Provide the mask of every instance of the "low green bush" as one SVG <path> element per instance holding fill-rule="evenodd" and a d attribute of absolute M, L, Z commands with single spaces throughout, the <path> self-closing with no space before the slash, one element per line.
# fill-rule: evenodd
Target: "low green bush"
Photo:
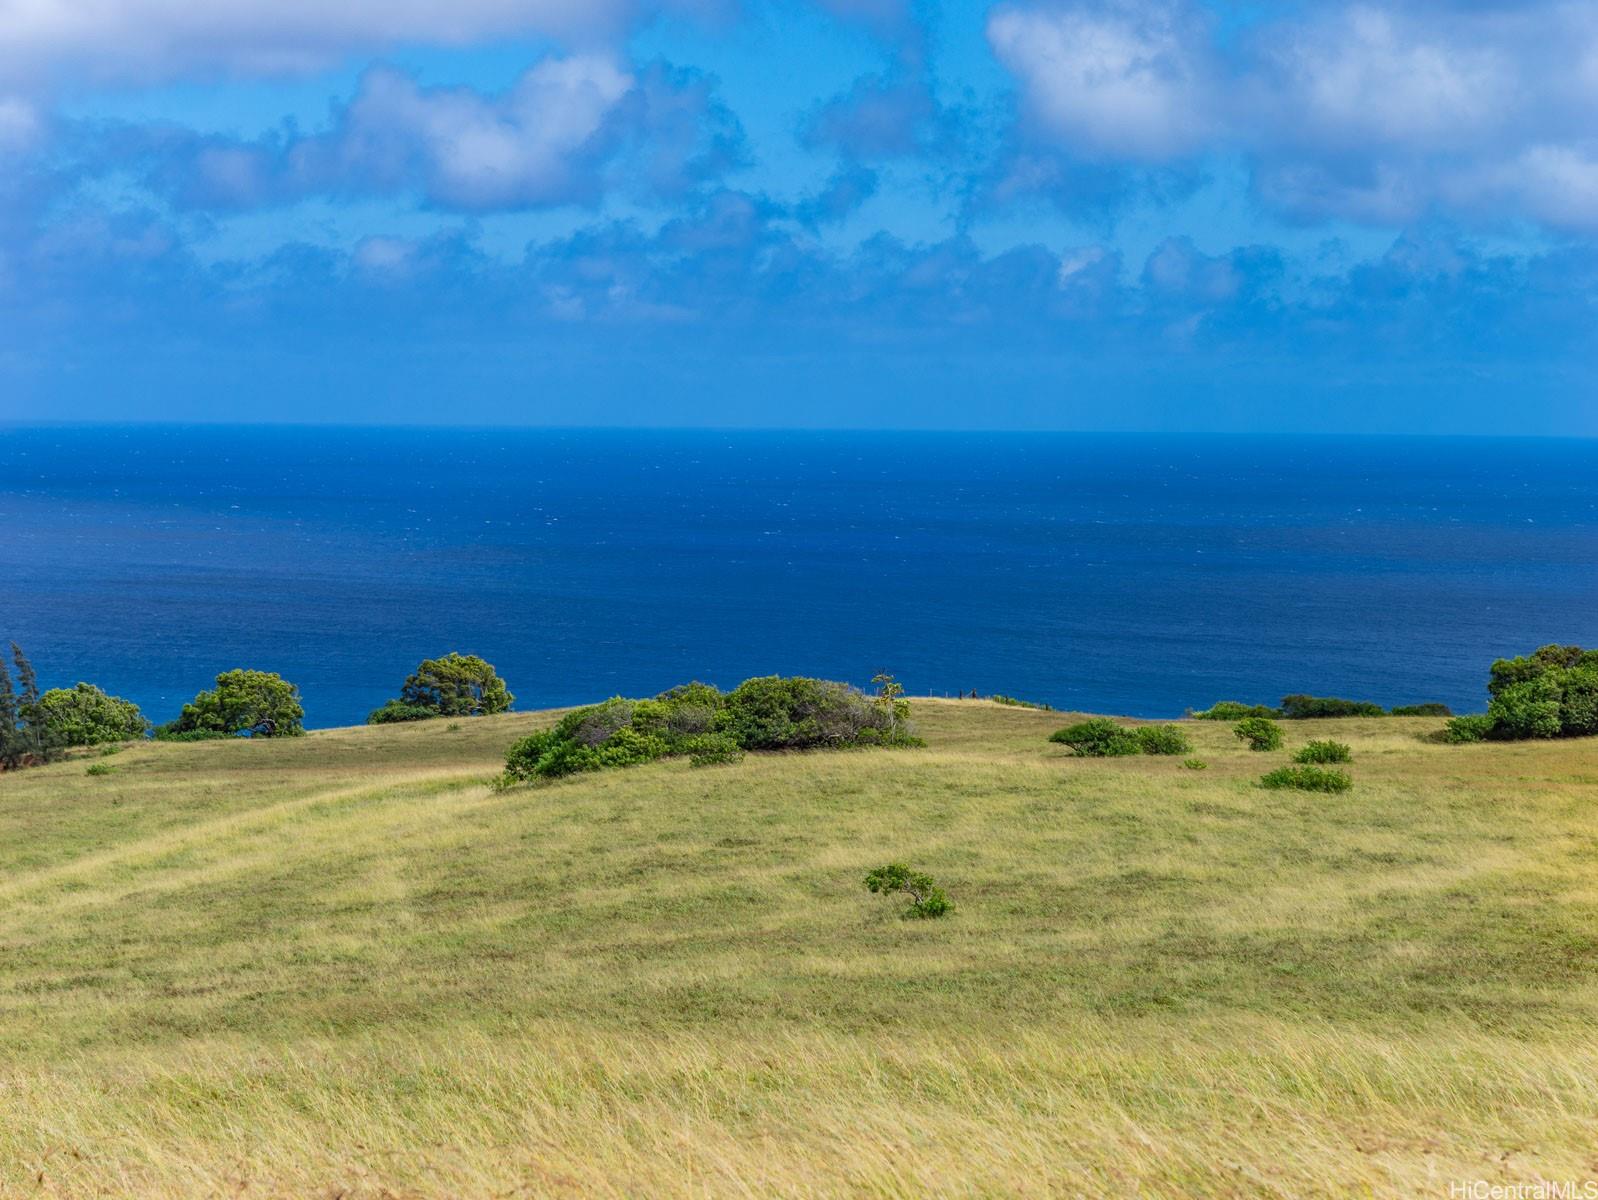
<path fill-rule="evenodd" d="M 1452 709 L 1446 704 L 1438 702 L 1427 702 L 1413 705 L 1397 706 L 1390 710 L 1390 715 L 1404 717 L 1416 716 L 1439 717 L 1453 717 Z"/>
<path fill-rule="evenodd" d="M 197 742 L 232 738 L 239 735 L 212 729 L 179 729 L 174 722 L 154 728 L 153 737 L 156 741 L 173 742 Z"/>
<path fill-rule="evenodd" d="M 697 768 L 735 763 L 743 760 L 745 753 L 735 740 L 725 734 L 705 733 L 687 737 L 682 744 L 682 751 L 689 755 L 690 766 Z"/>
<path fill-rule="evenodd" d="M 1142 751 L 1142 745 L 1134 732 L 1107 718 L 1091 718 L 1077 724 L 1057 730 L 1048 738 L 1051 742 L 1070 746 L 1077 756 L 1090 757 L 1110 757 L 1136 755 Z"/>
<path fill-rule="evenodd" d="M 438 710 L 420 705 L 410 704 L 398 699 L 391 699 L 368 715 L 367 724 L 376 725 L 417 721 L 431 719 L 439 716 Z"/>
<path fill-rule="evenodd" d="M 1453 744 L 1466 744 L 1487 740 L 1492 733 L 1496 723 L 1493 717 L 1483 714 L 1475 714 L 1455 717 L 1448 721 L 1443 732 L 1443 741 Z"/>
<path fill-rule="evenodd" d="M 92 776 L 103 776 L 111 774 L 114 769 L 110 764 L 102 763 L 94 763 L 86 767 L 85 774 Z"/>
<path fill-rule="evenodd" d="M 870 871 L 865 878 L 865 887 L 874 894 L 908 893 L 912 901 L 904 913 L 905 917 L 933 918 L 945 915 L 952 907 L 943 890 L 935 885 L 929 874 L 911 871 L 905 864 L 893 863 Z"/>
<path fill-rule="evenodd" d="M 1192 770 L 1205 770 L 1208 766 L 1207 762 L 1201 759 L 1195 758 L 1187 758 L 1182 764 L 1185 769 Z"/>
<path fill-rule="evenodd" d="M 1294 754 L 1294 762 L 1304 764 L 1348 763 L 1352 761 L 1351 748 L 1346 744 L 1331 740 L 1312 740 Z"/>
<path fill-rule="evenodd" d="M 1189 739 L 1181 729 L 1173 725 L 1140 726 L 1133 732 L 1143 754 L 1173 756 L 1190 753 L 1192 749 Z"/>
<path fill-rule="evenodd" d="M 1352 785 L 1352 779 L 1344 772 L 1319 766 L 1282 766 L 1262 776 L 1260 784 L 1267 789 L 1291 789 L 1316 792 L 1339 793 L 1348 791 Z"/>
<path fill-rule="evenodd" d="M 1263 718 L 1272 718 L 1281 715 L 1277 710 L 1268 706 L 1247 704 L 1235 701 L 1222 701 L 1214 704 L 1208 709 L 1192 713 L 1193 719 L 1221 721 L 1236 721 L 1252 717 Z"/>
<path fill-rule="evenodd" d="M 1261 752 L 1279 749 L 1283 742 L 1283 734 L 1279 725 L 1269 718 L 1258 716 L 1249 716 L 1239 721 L 1233 728 L 1234 736 L 1247 744 L 1250 750 Z"/>
<path fill-rule="evenodd" d="M 1386 710 L 1376 703 L 1349 700 L 1335 697 L 1319 697 L 1301 694 L 1296 694 L 1283 697 L 1280 708 L 1280 716 L 1285 719 L 1343 718 L 1356 717 L 1377 717 L 1386 715 Z"/>

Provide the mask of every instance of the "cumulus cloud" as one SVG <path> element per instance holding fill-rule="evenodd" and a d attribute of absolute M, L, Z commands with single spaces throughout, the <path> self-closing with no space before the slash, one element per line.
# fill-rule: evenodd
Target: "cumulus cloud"
<path fill-rule="evenodd" d="M 657 64 L 636 71 L 604 53 L 542 59 L 505 92 L 492 95 L 467 87 L 426 87 L 404 72 L 381 66 L 365 72 L 352 99 L 336 111 L 330 129 L 306 135 L 294 130 L 255 140 L 202 137 L 181 129 L 118 128 L 98 131 L 82 152 L 87 159 L 120 157 L 140 165 L 153 189 L 184 208 L 249 209 L 320 195 L 414 194 L 431 206 L 468 212 L 594 203 L 612 187 L 652 196 L 675 195 L 719 174 L 742 159 L 742 131 L 702 76 Z"/>
<path fill-rule="evenodd" d="M 1000 61 L 1023 80 L 1028 107 L 1037 123 L 1092 155 L 1158 161 L 1196 149 L 1212 131 L 1211 88 L 1204 47 L 1205 31 L 1195 15 L 1162 4 L 1124 4 L 1056 10 L 1001 8 L 990 17 L 988 38 Z"/>
<path fill-rule="evenodd" d="M 1598 208 L 1591 204 L 1593 163 L 1598 163 L 1598 8 L 1555 0 L 1532 3 L 1346 3 L 1291 8 L 1225 40 L 1199 7 L 1184 0 L 1112 0 L 1106 3 L 1002 6 L 989 17 L 988 39 L 1000 61 L 1016 76 L 1038 154 L 1051 145 L 1092 163 L 1169 164 L 1217 153 L 1244 155 L 1252 165 L 1257 194 L 1280 211 L 1310 219 L 1342 217 L 1381 223 L 1404 223 L 1438 210 L 1489 220 L 1524 217 L 1567 228 L 1598 232 Z"/>
<path fill-rule="evenodd" d="M 539 35 L 583 41 L 613 36 L 643 12 L 647 0 L 454 0 L 446 5 L 433 0 L 175 0 L 8 0 L 0 5 L 0 78 L 39 79 L 69 70 L 74 76 L 145 81 L 192 73 L 276 73 L 312 70 L 348 53 L 410 43 L 462 45 L 499 37 Z"/>

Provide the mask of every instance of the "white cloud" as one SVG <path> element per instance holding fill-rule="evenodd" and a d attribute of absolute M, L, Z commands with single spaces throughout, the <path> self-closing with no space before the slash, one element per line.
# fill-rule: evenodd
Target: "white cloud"
<path fill-rule="evenodd" d="M 640 0 L 353 0 L 0 0 L 0 78 L 35 79 L 63 71 L 105 79 L 146 81 L 193 73 L 263 74 L 309 70 L 347 53 L 406 43 L 462 45 L 499 37 L 543 35 L 580 41 L 613 36 L 640 12 Z"/>
<path fill-rule="evenodd" d="M 990 18 L 987 34 L 997 56 L 1015 75 L 1035 133 L 1089 160 L 1144 164 L 1239 152 L 1252 164 L 1256 192 L 1267 203 L 1298 216 L 1399 224 L 1438 209 L 1490 222 L 1524 217 L 1567 229 L 1598 230 L 1598 121 L 1598 7 L 1591 3 L 1416 0 L 1297 6 L 1226 41 L 1184 0 L 1001 7 Z"/>
<path fill-rule="evenodd" d="M 621 191 L 643 201 L 687 193 L 717 179 L 742 157 L 742 131 L 703 76 L 656 63 L 635 70 L 606 53 L 542 58 L 500 94 L 463 86 L 429 87 L 393 67 L 374 67 L 363 74 L 353 98 L 336 108 L 326 129 L 303 134 L 288 128 L 250 141 L 201 135 L 173 126 L 89 126 L 79 130 L 81 159 L 100 172 L 119 167 L 141 177 L 156 194 L 185 209 L 242 210 L 291 203 L 313 195 L 336 196 L 413 195 L 435 208 L 481 212 L 596 203 L 606 192 Z"/>
<path fill-rule="evenodd" d="M 1090 153 L 1136 159 L 1161 159 L 1194 149 L 1210 131 L 1208 71 L 1193 23 L 1174 9 L 1158 5 L 1125 5 L 1104 9 L 1030 10 L 1001 7 L 989 17 L 988 38 L 1000 60 L 1022 79 L 1028 105 L 1040 124 Z"/>
<path fill-rule="evenodd" d="M 352 187 L 399 185 L 412 178 L 437 202 L 457 208 L 490 208 L 545 204 L 579 198 L 588 185 L 580 170 L 583 148 L 601 131 L 607 116 L 632 87 L 633 77 L 606 56 L 587 55 L 544 60 L 525 73 L 508 94 L 494 98 L 466 88 L 425 89 L 408 76 L 388 69 L 368 72 L 336 135 L 303 144 L 291 156 L 291 172 L 308 180 L 347 179 Z"/>

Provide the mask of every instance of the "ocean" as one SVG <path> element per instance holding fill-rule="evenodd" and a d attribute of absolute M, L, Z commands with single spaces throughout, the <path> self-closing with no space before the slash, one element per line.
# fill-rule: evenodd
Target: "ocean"
<path fill-rule="evenodd" d="M 91 680 L 166 720 L 221 670 L 243 665 L 277 671 L 301 686 L 310 727 L 352 724 L 394 693 L 419 659 L 456 649 L 493 661 L 525 709 L 645 694 L 694 678 L 729 687 L 754 674 L 799 673 L 867 683 L 878 670 L 895 673 L 911 693 L 997 692 L 1071 709 L 1166 717 L 1225 698 L 1272 703 L 1290 691 L 1481 710 L 1489 661 L 1551 641 L 1598 643 L 1598 443 L 1585 440 L 552 430 L 490 431 L 131 426 L 0 428 L 0 638 L 21 641 L 47 686 Z"/>

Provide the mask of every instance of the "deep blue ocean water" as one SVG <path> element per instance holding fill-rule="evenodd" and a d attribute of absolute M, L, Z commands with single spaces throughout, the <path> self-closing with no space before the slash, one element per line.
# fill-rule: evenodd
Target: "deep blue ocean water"
<path fill-rule="evenodd" d="M 91 679 L 164 720 L 223 668 L 256 665 L 300 683 L 311 727 L 352 723 L 393 693 L 419 658 L 457 648 L 494 661 L 525 709 L 655 691 L 696 677 L 728 687 L 755 673 L 806 673 L 865 683 L 878 670 L 894 671 L 913 693 L 1000 692 L 1074 708 L 1156 717 L 1227 698 L 1272 702 L 1292 691 L 1481 709 L 1489 660 L 1551 641 L 1598 643 L 1598 443 L 1581 441 L 971 434 L 361 430 L 257 428 L 0 428 L 0 637 L 20 640 L 49 686 Z"/>

